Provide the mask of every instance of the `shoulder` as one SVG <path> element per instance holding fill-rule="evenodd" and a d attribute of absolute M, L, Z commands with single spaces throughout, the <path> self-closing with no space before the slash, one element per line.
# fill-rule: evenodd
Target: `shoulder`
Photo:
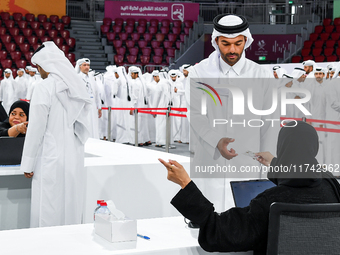
<path fill-rule="evenodd" d="M 246 70 L 245 69 L 246 73 L 249 69 L 251 69 L 253 73 L 254 71 L 254 76 L 260 78 L 273 78 L 273 76 L 269 69 L 265 67 L 264 67 L 257 63 L 253 61 L 246 58 L 245 66 Z"/>

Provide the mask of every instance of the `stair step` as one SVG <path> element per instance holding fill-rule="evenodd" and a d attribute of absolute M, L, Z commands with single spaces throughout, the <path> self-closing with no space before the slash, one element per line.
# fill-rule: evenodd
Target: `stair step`
<path fill-rule="evenodd" d="M 97 37 L 95 38 L 82 38 L 76 39 L 76 43 L 78 44 L 79 43 L 85 44 L 90 43 L 99 43 L 97 42 L 101 43 L 101 40 Z"/>
<path fill-rule="evenodd" d="M 98 36 L 99 32 L 98 34 L 98 31 L 75 31 L 72 33 L 79 35 L 94 35 Z"/>
<path fill-rule="evenodd" d="M 87 59 L 88 57 L 91 61 L 91 65 L 93 62 L 97 62 L 102 63 L 108 60 L 107 59 L 106 57 L 99 57 L 91 56 L 91 58 L 88 54 Z"/>
<path fill-rule="evenodd" d="M 91 50 L 90 54 L 91 53 L 92 54 L 105 54 L 104 50 Z M 89 53 L 89 49 L 88 51 L 88 49 L 78 49 L 80 50 L 76 50 L 81 53 L 86 53 L 84 54 Z"/>
<path fill-rule="evenodd" d="M 81 45 L 81 47 L 78 43 L 77 48 L 79 49 L 88 50 L 92 50 L 90 51 L 95 50 L 103 50 L 103 46 L 101 45 L 97 46 L 85 45 Z"/>
<path fill-rule="evenodd" d="M 99 47 L 103 47 L 102 43 L 100 42 L 82 42 L 78 41 L 80 42 L 76 42 L 77 46 L 84 46 Z"/>
<path fill-rule="evenodd" d="M 85 55 L 89 58 L 103 58 L 107 59 L 107 58 L 106 54 L 99 54 L 85 53 L 81 53 L 80 55 L 81 57 L 85 57 Z"/>

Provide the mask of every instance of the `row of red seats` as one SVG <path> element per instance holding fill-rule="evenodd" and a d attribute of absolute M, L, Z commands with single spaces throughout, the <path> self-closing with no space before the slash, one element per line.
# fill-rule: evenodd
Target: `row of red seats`
<path fill-rule="evenodd" d="M 28 38 L 34 35 L 38 37 L 46 36 L 46 35 L 52 38 L 60 37 L 66 39 L 70 38 L 70 33 L 68 30 L 58 31 L 53 29 L 51 30 L 38 29 L 33 31 L 26 30 L 25 32 L 16 30 L 13 28 L 14 29 L 9 29 L 9 34 L 7 34 L 7 31 L 2 31 L 0 28 L 0 35 L 1 37 L 18 38 L 16 37 L 21 36 L 24 38 Z"/>
<path fill-rule="evenodd" d="M 45 22 L 41 23 L 37 21 L 33 21 L 29 23 L 26 21 L 20 21 L 16 22 L 12 20 L 7 20 L 4 22 L 4 26 L 1 26 L 9 29 L 10 28 L 15 28 L 26 29 L 24 28 L 38 29 L 42 28 L 46 30 L 53 29 L 55 29 L 59 31 L 65 29 L 65 25 L 62 23 L 56 23 L 54 24 L 49 22 Z M 0 19 L 0 26 L 2 25 L 2 21 Z"/>
<path fill-rule="evenodd" d="M 13 13 L 12 16 L 7 12 L 0 12 L 0 17 L 2 21 L 11 20 L 11 19 L 18 22 L 19 21 L 24 20 L 28 22 L 30 22 L 37 21 L 41 23 L 46 22 L 49 20 L 51 23 L 62 23 L 67 26 L 69 26 L 71 22 L 71 18 L 69 16 L 65 15 L 60 18 L 59 17 L 58 15 L 50 15 L 49 18 L 44 14 L 39 14 L 36 18 L 35 15 L 31 13 L 27 13 L 24 15 L 21 13 Z"/>
<path fill-rule="evenodd" d="M 131 55 L 135 55 L 136 56 L 140 54 L 146 56 L 150 56 L 152 52 L 151 48 L 142 48 L 141 51 L 138 47 L 134 47 L 128 48 L 128 51 L 127 50 L 125 47 L 122 47 L 117 49 L 117 55 L 124 55 L 128 52 L 130 56 Z M 168 48 L 164 50 L 164 48 L 156 48 L 154 49 L 153 50 L 153 54 L 159 56 L 163 56 L 165 51 L 168 56 L 173 57 L 175 56 L 175 48 Z"/>
<path fill-rule="evenodd" d="M 162 46 L 160 42 L 155 41 L 151 41 L 151 47 L 149 47 L 149 45 L 147 41 L 139 40 L 137 45 L 134 41 L 126 41 L 125 45 L 124 47 L 122 41 L 117 40 L 113 42 L 114 47 L 117 54 L 122 51 L 122 49 L 126 50 L 126 48 L 130 49 L 135 48 L 140 49 L 142 52 L 145 48 L 148 52 L 148 50 L 152 51 L 156 51 L 160 49 L 171 49 L 175 48 L 173 46 L 175 45 L 177 49 L 180 49 L 181 41 L 176 41 L 175 43 L 170 41 L 164 41 Z"/>
<path fill-rule="evenodd" d="M 291 62 L 294 63 L 300 63 L 304 61 L 310 60 L 314 60 L 316 62 L 335 62 L 339 60 L 339 57 L 335 55 L 332 55 L 327 57 L 322 55 L 314 57 L 310 55 L 306 57 L 303 57 L 296 55 L 292 57 Z"/>
<path fill-rule="evenodd" d="M 315 57 L 315 56 L 319 56 L 323 54 L 323 55 L 327 57 L 333 55 L 333 53 L 336 53 L 337 56 L 340 56 L 340 48 L 334 49 L 336 48 L 333 47 L 329 48 L 324 48 L 305 49 L 305 48 L 301 50 L 301 56 L 304 57 L 311 55 Z"/>
<path fill-rule="evenodd" d="M 307 49 L 316 48 L 335 47 L 336 45 L 340 46 L 340 39 L 336 40 L 332 40 L 322 41 L 324 40 L 310 41 L 308 40 L 304 42 L 304 46 L 303 48 Z"/>
<path fill-rule="evenodd" d="M 172 57 L 170 56 L 166 56 L 164 62 L 164 58 L 161 56 L 154 55 L 152 58 L 153 62 L 149 61 L 151 60 L 151 56 L 146 56 L 142 55 L 142 56 L 131 55 L 127 55 L 125 59 L 125 56 L 123 55 L 116 55 L 115 54 L 114 59 L 115 64 L 119 66 L 127 64 L 148 65 L 148 64 L 163 65 L 169 65 Z M 138 60 L 139 57 L 140 62 L 136 60 Z"/>
<path fill-rule="evenodd" d="M 153 40 L 157 41 L 162 42 L 167 38 L 167 40 L 174 42 L 179 39 L 179 40 L 183 42 L 185 38 L 186 34 L 180 34 L 180 35 L 169 33 L 171 34 L 156 33 L 158 34 L 143 33 L 145 34 L 135 33 L 130 33 L 132 34 L 126 33 L 120 33 L 110 32 L 108 33 L 107 33 L 106 37 L 109 42 L 112 42 L 118 39 L 118 40 L 125 41 L 131 40 L 132 41 L 138 41 L 142 39 L 149 42 Z"/>

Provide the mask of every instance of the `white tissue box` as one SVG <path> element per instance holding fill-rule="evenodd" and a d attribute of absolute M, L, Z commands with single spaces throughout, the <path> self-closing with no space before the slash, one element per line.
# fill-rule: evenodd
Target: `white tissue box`
<path fill-rule="evenodd" d="M 98 213 L 95 218 L 95 233 L 107 240 L 111 242 L 121 242 L 136 241 L 137 237 L 137 222 L 138 221 L 125 218 L 124 220 L 115 220 L 107 219 Z"/>

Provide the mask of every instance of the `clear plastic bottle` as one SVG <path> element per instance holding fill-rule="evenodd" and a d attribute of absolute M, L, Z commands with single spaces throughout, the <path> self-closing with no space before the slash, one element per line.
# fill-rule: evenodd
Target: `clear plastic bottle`
<path fill-rule="evenodd" d="M 101 202 L 100 204 L 100 208 L 96 211 L 95 216 L 100 214 L 100 215 L 104 216 L 105 219 L 109 219 L 111 215 L 111 213 L 109 209 L 107 207 L 107 203 L 105 202 Z"/>
<path fill-rule="evenodd" d="M 99 204 L 102 202 L 104 202 L 104 200 L 97 200 L 97 206 L 94 211 L 94 221 L 95 219 L 95 215 L 98 210 L 99 209 L 101 205 Z"/>

